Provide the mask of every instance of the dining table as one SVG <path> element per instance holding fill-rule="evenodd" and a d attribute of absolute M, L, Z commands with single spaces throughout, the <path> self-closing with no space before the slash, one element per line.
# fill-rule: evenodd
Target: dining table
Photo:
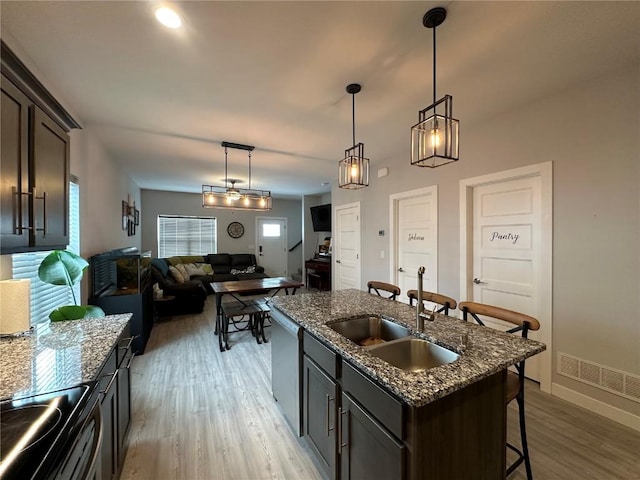
<path fill-rule="evenodd" d="M 247 299 L 243 299 L 242 295 L 264 295 L 270 297 L 277 295 L 280 291 L 284 290 L 285 295 L 294 295 L 298 288 L 305 285 L 300 281 L 294 280 L 288 277 L 267 277 L 265 278 L 218 282 L 212 282 L 210 285 L 215 296 L 216 306 L 216 320 L 214 333 L 218 336 L 218 340 L 220 351 L 225 351 L 227 339 L 224 338 L 222 300 L 224 295 L 230 295 L 241 304 L 247 305 L 251 302 Z"/>

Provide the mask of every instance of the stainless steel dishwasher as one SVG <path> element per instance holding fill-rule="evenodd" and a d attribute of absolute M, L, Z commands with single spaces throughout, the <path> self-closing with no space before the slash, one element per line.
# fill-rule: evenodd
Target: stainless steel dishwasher
<path fill-rule="evenodd" d="M 297 436 L 302 436 L 302 403 L 301 399 L 302 363 L 302 328 L 276 309 L 272 308 L 270 316 L 272 320 L 271 335 L 272 375 L 272 393 L 274 398 L 278 403 L 288 423 Z"/>

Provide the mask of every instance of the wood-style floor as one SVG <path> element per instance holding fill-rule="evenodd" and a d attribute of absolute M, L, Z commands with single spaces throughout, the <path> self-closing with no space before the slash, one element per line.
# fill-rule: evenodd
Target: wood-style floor
<path fill-rule="evenodd" d="M 271 395 L 270 343 L 258 346 L 248 332 L 239 332 L 230 336 L 231 350 L 222 354 L 217 348 L 217 338 L 213 333 L 213 301 L 210 297 L 202 314 L 179 316 L 155 325 L 144 355 L 136 357 L 132 369 L 132 400 L 133 418 L 129 435 L 129 448 L 121 476 L 122 480 L 273 479 L 309 480 L 322 478 L 302 440 L 292 434 Z M 640 433 L 541 392 L 534 383 L 527 390 L 527 428 L 535 480 L 556 479 L 631 480 L 640 478 Z M 508 438 L 516 442 L 519 438 L 516 409 L 510 405 Z M 526 479 L 523 465 L 508 480 Z"/>

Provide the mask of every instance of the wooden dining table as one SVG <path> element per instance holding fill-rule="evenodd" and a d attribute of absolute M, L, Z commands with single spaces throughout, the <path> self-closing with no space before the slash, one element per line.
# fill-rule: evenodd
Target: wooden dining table
<path fill-rule="evenodd" d="M 218 335 L 219 347 L 221 351 L 225 350 L 224 342 L 226 342 L 226 338 L 223 339 L 223 322 L 222 301 L 223 295 L 230 295 L 243 305 L 248 301 L 242 299 L 242 294 L 274 296 L 280 291 L 284 289 L 286 295 L 294 295 L 298 288 L 305 284 L 287 277 L 266 277 L 268 278 L 218 282 L 209 283 L 212 289 L 216 300 L 216 321 L 214 334 Z"/>

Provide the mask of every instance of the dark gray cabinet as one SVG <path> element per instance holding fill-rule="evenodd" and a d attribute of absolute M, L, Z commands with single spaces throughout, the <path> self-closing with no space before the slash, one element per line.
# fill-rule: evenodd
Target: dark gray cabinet
<path fill-rule="evenodd" d="M 414 480 L 455 478 L 498 479 L 505 477 L 505 452 L 506 412 L 504 400 L 505 371 L 498 372 L 426 405 L 418 407 L 408 405 L 305 330 L 303 336 L 303 436 L 328 478 L 341 480 L 374 479 Z"/>
<path fill-rule="evenodd" d="M 133 355 L 131 350 L 132 340 L 130 333 L 130 328 L 128 324 L 96 378 L 101 403 L 103 430 L 103 440 L 96 473 L 96 480 L 115 480 L 119 477 L 125 457 L 127 448 L 127 436 L 131 418 L 131 387 L 130 366 Z"/>
<path fill-rule="evenodd" d="M 343 363 L 337 355 L 311 335 L 305 332 L 303 340 L 304 355 L 303 368 L 303 435 L 329 479 L 355 479 L 367 478 L 376 479 L 404 479 L 404 446 L 401 440 L 395 438 L 385 425 L 371 413 L 379 410 L 382 418 L 390 418 L 392 425 L 397 425 L 401 434 L 402 404 L 391 397 L 347 364 Z M 387 409 L 396 410 L 386 414 Z"/>
<path fill-rule="evenodd" d="M 2 41 L 1 115 L 0 200 L 0 254 L 67 248 L 68 240 L 68 215 L 70 142 L 68 131 L 79 126 L 7 47 Z"/>
<path fill-rule="evenodd" d="M 355 480 L 362 479 L 381 480 L 405 478 L 404 467 L 404 445 L 389 433 L 387 429 L 360 405 L 348 394 L 343 392 L 341 397 L 340 418 L 339 426 L 340 430 L 339 440 L 341 473 L 339 478 Z"/>
<path fill-rule="evenodd" d="M 336 478 L 337 458 L 336 428 L 337 414 L 337 406 L 339 391 L 336 381 L 327 375 L 318 365 L 305 355 L 303 362 L 303 436 L 315 454 L 317 459 L 328 477 L 332 479 Z"/>

